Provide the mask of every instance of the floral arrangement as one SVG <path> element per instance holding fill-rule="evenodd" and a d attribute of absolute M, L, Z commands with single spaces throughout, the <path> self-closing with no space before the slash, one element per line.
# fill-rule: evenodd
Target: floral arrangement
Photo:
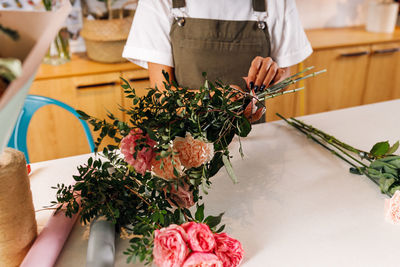
<path fill-rule="evenodd" d="M 392 198 L 385 200 L 385 217 L 388 221 L 396 224 L 400 223 L 400 156 L 393 154 L 399 149 L 399 140 L 391 146 L 388 141 L 379 142 L 374 145 L 369 152 L 361 150 L 343 142 L 323 131 L 294 118 L 286 119 L 281 114 L 276 114 L 286 122 L 315 142 L 323 147 L 342 160 L 346 162 L 350 165 L 350 172 L 354 174 L 364 175 L 377 185 L 378 185 L 382 193 L 387 195 Z"/>
<path fill-rule="evenodd" d="M 239 139 L 247 136 L 251 130 L 251 122 L 259 119 L 265 110 L 264 100 L 300 90 L 303 88 L 283 91 L 287 86 L 323 72 L 317 72 L 304 76 L 308 68 L 261 92 L 245 92 L 234 86 L 227 86 L 218 81 L 214 84 L 206 80 L 204 86 L 195 91 L 179 88 L 175 82 L 171 82 L 165 72 L 164 89 L 150 88 L 145 96 L 139 97 L 127 81 L 123 80 L 122 86 L 128 99 L 133 102 L 129 109 L 120 108 L 128 117 L 129 121 L 123 121 L 108 113 L 109 121 L 96 119 L 79 110 L 81 118 L 86 120 L 100 133 L 96 143 L 97 148 L 106 136 L 114 140 L 115 144 L 106 146 L 99 155 L 89 158 L 86 164 L 78 167 L 79 174 L 73 177 L 76 183 L 72 185 L 59 184 L 55 187 L 58 209 L 64 209 L 67 216 L 80 213 L 82 223 L 86 224 L 98 216 L 103 216 L 109 221 L 115 224 L 117 230 L 131 235 L 130 246 L 125 252 L 128 262 L 143 261 L 148 264 L 153 262 L 159 266 L 238 266 L 243 258 L 243 250 L 239 242 L 223 233 L 224 225 L 220 226 L 223 212 L 216 216 L 205 216 L 205 207 L 202 201 L 202 193 L 206 194 L 211 185 L 211 179 L 223 166 L 233 181 L 237 181 L 230 160 L 229 145 L 235 136 Z M 242 146 L 239 150 L 243 157 Z"/>

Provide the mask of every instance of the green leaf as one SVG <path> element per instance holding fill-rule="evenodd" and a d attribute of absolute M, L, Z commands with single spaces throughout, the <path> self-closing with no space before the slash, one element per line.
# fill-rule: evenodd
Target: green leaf
<path fill-rule="evenodd" d="M 157 139 L 154 133 L 151 129 L 147 128 L 146 127 L 146 131 L 149 136 L 152 140 L 157 140 Z"/>
<path fill-rule="evenodd" d="M 252 127 L 250 122 L 247 118 L 243 116 L 243 118 L 242 116 L 238 122 L 238 127 L 236 133 L 241 137 L 246 137 L 250 132 Z"/>
<path fill-rule="evenodd" d="M 217 216 L 208 216 L 204 221 L 210 228 L 214 228 L 215 227 L 221 222 L 222 219 L 222 215 L 223 217 L 224 213 L 222 213 Z"/>
<path fill-rule="evenodd" d="M 197 206 L 197 209 L 195 215 L 195 219 L 200 222 L 202 222 L 204 218 L 204 204 L 203 204 L 199 206 Z"/>
<path fill-rule="evenodd" d="M 390 194 L 394 195 L 393 194 L 397 191 L 400 190 L 400 186 L 394 186 L 390 188 Z"/>
<path fill-rule="evenodd" d="M 369 167 L 374 169 L 377 170 L 381 170 L 384 166 L 385 163 L 378 159 L 379 160 L 374 160 L 370 165 Z"/>
<path fill-rule="evenodd" d="M 354 167 L 350 167 L 349 172 L 350 170 L 350 173 L 354 174 L 361 175 L 364 173 L 360 172 L 360 170 Z"/>
<path fill-rule="evenodd" d="M 378 157 L 385 155 L 389 150 L 390 146 L 388 141 L 386 141 L 382 142 L 376 143 L 370 151 L 370 152 L 373 156 Z"/>
<path fill-rule="evenodd" d="M 384 193 L 389 192 L 389 189 L 391 186 L 395 181 L 395 179 L 393 178 L 387 179 L 382 177 L 379 181 L 380 187 L 382 192 Z"/>
<path fill-rule="evenodd" d="M 395 159 L 393 160 L 392 160 L 389 162 L 388 163 L 399 169 L 400 169 L 400 159 Z"/>
<path fill-rule="evenodd" d="M 216 232 L 216 233 L 220 233 L 225 229 L 225 225 L 222 225 Z"/>
<path fill-rule="evenodd" d="M 222 160 L 225 166 L 226 170 L 228 174 L 232 180 L 235 185 L 238 181 L 238 180 L 235 174 L 231 163 L 229 159 L 226 155 L 223 155 L 222 158 Z"/>
<path fill-rule="evenodd" d="M 80 119 L 84 120 L 88 120 L 90 117 L 89 115 L 84 112 L 80 110 L 76 110 L 76 112 L 80 115 Z"/>
<path fill-rule="evenodd" d="M 396 142 L 396 143 L 392 145 L 386 153 L 388 155 L 394 154 L 398 149 L 399 147 L 399 141 Z"/>

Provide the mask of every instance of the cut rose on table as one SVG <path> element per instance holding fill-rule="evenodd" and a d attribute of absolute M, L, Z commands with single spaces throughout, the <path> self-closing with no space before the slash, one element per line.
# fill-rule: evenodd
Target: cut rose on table
<path fill-rule="evenodd" d="M 158 267 L 234 267 L 239 266 L 243 258 L 244 252 L 242 247 L 239 241 L 229 236 L 225 233 L 217 234 L 212 233 L 208 225 L 203 223 L 190 222 L 180 225 L 171 225 L 156 231 L 154 241 L 153 255 L 154 261 Z"/>

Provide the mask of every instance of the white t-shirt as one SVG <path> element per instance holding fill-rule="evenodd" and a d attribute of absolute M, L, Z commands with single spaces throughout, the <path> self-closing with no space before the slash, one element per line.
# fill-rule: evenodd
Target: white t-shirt
<path fill-rule="evenodd" d="M 297 11 L 295 0 L 265 0 L 267 12 L 253 12 L 252 0 L 186 0 L 186 7 L 179 9 L 172 9 L 172 0 L 140 0 L 135 15 L 131 30 L 123 52 L 123 57 L 144 68 L 148 68 L 147 62 L 151 62 L 174 67 L 171 44 L 169 33 L 174 19 L 174 15 L 195 18 L 212 19 L 219 20 L 256 21 L 261 18 L 267 23 L 271 41 L 271 56 L 279 67 L 286 67 L 294 65 L 304 60 L 312 53 L 312 49 L 303 29 Z"/>

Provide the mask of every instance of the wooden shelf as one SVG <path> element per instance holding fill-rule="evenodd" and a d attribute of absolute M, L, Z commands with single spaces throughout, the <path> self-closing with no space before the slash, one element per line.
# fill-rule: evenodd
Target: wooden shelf
<path fill-rule="evenodd" d="M 87 75 L 100 74 L 106 73 L 127 71 L 138 70 L 144 70 L 144 69 L 130 62 L 116 63 L 113 64 L 101 63 L 89 60 L 85 53 L 80 53 L 78 54 L 73 54 L 70 62 L 57 66 L 42 64 L 39 69 L 37 74 L 35 80 L 40 80 L 71 77 Z"/>
<path fill-rule="evenodd" d="M 380 44 L 388 42 L 393 42 L 400 41 L 400 27 L 397 27 L 394 33 L 389 34 L 383 33 L 375 33 L 367 32 L 364 27 L 349 27 L 345 28 L 335 28 L 313 29 L 306 31 L 307 36 L 314 50 L 319 50 L 363 45 Z"/>

